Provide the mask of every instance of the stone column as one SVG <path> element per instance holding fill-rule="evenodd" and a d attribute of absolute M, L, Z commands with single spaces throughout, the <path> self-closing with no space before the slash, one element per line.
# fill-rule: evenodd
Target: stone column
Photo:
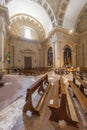
<path fill-rule="evenodd" d="M 76 51 L 77 56 L 76 60 L 77 64 L 77 66 L 81 66 L 81 60 L 78 59 L 81 59 L 81 52 L 80 47 L 81 49 L 80 44 L 77 44 L 77 53 Z"/>
<path fill-rule="evenodd" d="M 55 42 L 55 66 L 57 69 L 58 65 L 58 44 L 56 40 Z"/>
<path fill-rule="evenodd" d="M 61 48 L 61 57 L 60 62 L 61 60 L 61 66 L 59 67 L 63 67 L 64 65 L 64 50 L 65 49 Z"/>
<path fill-rule="evenodd" d="M 84 49 L 84 67 L 87 67 L 87 59 L 86 61 L 87 57 L 87 44 L 85 42 Z"/>
<path fill-rule="evenodd" d="M 72 50 L 72 66 L 75 67 L 76 67 L 76 44 L 74 47 L 74 50 Z"/>
<path fill-rule="evenodd" d="M 72 51 L 72 64 L 73 68 L 74 66 L 75 54 L 73 50 Z"/>
<path fill-rule="evenodd" d="M 54 41 L 52 45 L 53 57 L 53 67 L 55 67 L 55 43 Z"/>
<path fill-rule="evenodd" d="M 57 61 L 57 67 L 60 68 L 62 64 L 62 62 L 63 62 L 61 58 L 62 58 L 62 53 L 61 55 L 62 51 L 61 48 L 62 44 L 61 46 L 62 42 L 60 41 L 58 41 L 57 48 L 57 59 L 58 63 Z"/>
<path fill-rule="evenodd" d="M 8 16 L 8 9 L 4 6 L 5 3 L 4 3 L 5 1 L 4 0 L 3 1 L 0 1 L 0 70 L 3 71 L 5 66 L 4 65 L 5 65 L 5 61 L 7 60 L 3 58 L 6 57 L 6 53 L 4 52 L 4 49 L 7 52 L 7 48 L 5 48 L 5 40 L 7 42 L 7 40 L 6 40 L 7 38 L 6 38 L 6 31 L 7 29 L 6 26 L 8 26 L 9 25 L 9 16 Z M 7 45 L 7 43 L 6 44 Z M 6 50 L 5 49 L 6 49 Z"/>
<path fill-rule="evenodd" d="M 2 70 L 4 70 L 4 29 L 5 31 L 4 26 L 4 21 L 2 16 L 0 16 L 0 70 L 4 71 Z"/>
<path fill-rule="evenodd" d="M 43 67 L 47 67 L 47 47 L 45 45 L 43 48 L 43 59 L 42 57 L 43 61 Z"/>
<path fill-rule="evenodd" d="M 60 53 L 60 41 L 57 41 L 57 60 L 56 67 L 59 68 L 60 66 L 60 58 L 61 54 Z"/>
<path fill-rule="evenodd" d="M 42 49 L 39 49 L 39 66 L 37 67 L 42 67 Z"/>
<path fill-rule="evenodd" d="M 45 52 L 46 54 L 45 49 L 43 46 L 40 50 L 39 48 L 39 53 L 40 63 L 40 67 L 45 67 Z"/>

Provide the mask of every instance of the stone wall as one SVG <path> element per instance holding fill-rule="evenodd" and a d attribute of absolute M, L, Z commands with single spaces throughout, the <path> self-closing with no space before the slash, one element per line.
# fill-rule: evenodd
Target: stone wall
<path fill-rule="evenodd" d="M 44 66 L 43 63 L 42 59 L 44 59 L 42 44 L 38 43 L 34 43 L 28 40 L 14 37 L 11 37 L 9 43 L 10 41 L 10 50 L 11 60 L 10 67 L 21 67 L 19 68 L 25 67 L 24 62 L 24 57 L 31 57 L 32 59 L 32 68 L 40 67 Z"/>
<path fill-rule="evenodd" d="M 87 32 L 86 32 L 80 35 L 80 41 L 79 52 L 79 56 L 81 60 L 78 60 L 78 65 L 80 65 L 82 67 L 87 67 Z"/>
<path fill-rule="evenodd" d="M 79 41 L 79 36 L 76 32 L 76 34 L 73 33 L 71 34 L 66 30 L 61 28 L 61 30 L 57 30 L 57 32 L 55 32 L 57 35 L 57 39 L 55 40 L 56 39 L 52 39 L 50 42 L 50 44 L 52 44 L 53 51 L 53 55 L 54 59 L 53 58 L 54 66 L 55 67 L 63 67 L 64 65 L 64 48 L 66 45 L 70 47 L 71 48 L 72 60 L 72 64 L 70 64 L 74 67 L 78 66 L 77 65 L 77 61 L 76 63 L 77 59 L 77 51 L 76 47 L 78 46 L 80 42 Z"/>

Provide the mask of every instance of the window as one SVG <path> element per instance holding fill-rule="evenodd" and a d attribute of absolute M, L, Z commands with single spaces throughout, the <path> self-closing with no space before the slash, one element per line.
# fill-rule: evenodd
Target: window
<path fill-rule="evenodd" d="M 31 30 L 30 28 L 24 28 L 24 38 L 27 38 L 32 39 Z"/>
<path fill-rule="evenodd" d="M 25 26 L 22 27 L 23 31 L 23 37 L 29 39 L 35 39 L 33 40 L 38 39 L 38 35 L 35 30 L 29 27 Z"/>

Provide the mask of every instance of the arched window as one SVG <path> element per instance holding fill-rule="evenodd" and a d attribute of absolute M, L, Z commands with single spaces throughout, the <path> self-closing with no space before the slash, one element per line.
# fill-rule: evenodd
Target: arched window
<path fill-rule="evenodd" d="M 34 40 L 38 39 L 38 35 L 36 31 L 32 28 L 27 26 L 21 26 L 17 32 L 16 31 L 16 35 L 20 36 L 21 37 Z"/>
<path fill-rule="evenodd" d="M 38 39 L 38 36 L 35 30 L 29 27 L 25 26 L 23 26 L 23 28 L 24 38 L 33 39 Z"/>
<path fill-rule="evenodd" d="M 31 33 L 31 29 L 27 28 L 24 28 L 24 38 L 27 38 L 31 39 L 32 37 Z"/>

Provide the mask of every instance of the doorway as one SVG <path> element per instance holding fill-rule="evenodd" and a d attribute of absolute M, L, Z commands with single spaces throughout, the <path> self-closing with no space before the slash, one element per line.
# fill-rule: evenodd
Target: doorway
<path fill-rule="evenodd" d="M 28 69 L 32 68 L 32 57 L 26 57 L 25 55 L 24 60 L 24 68 Z"/>

